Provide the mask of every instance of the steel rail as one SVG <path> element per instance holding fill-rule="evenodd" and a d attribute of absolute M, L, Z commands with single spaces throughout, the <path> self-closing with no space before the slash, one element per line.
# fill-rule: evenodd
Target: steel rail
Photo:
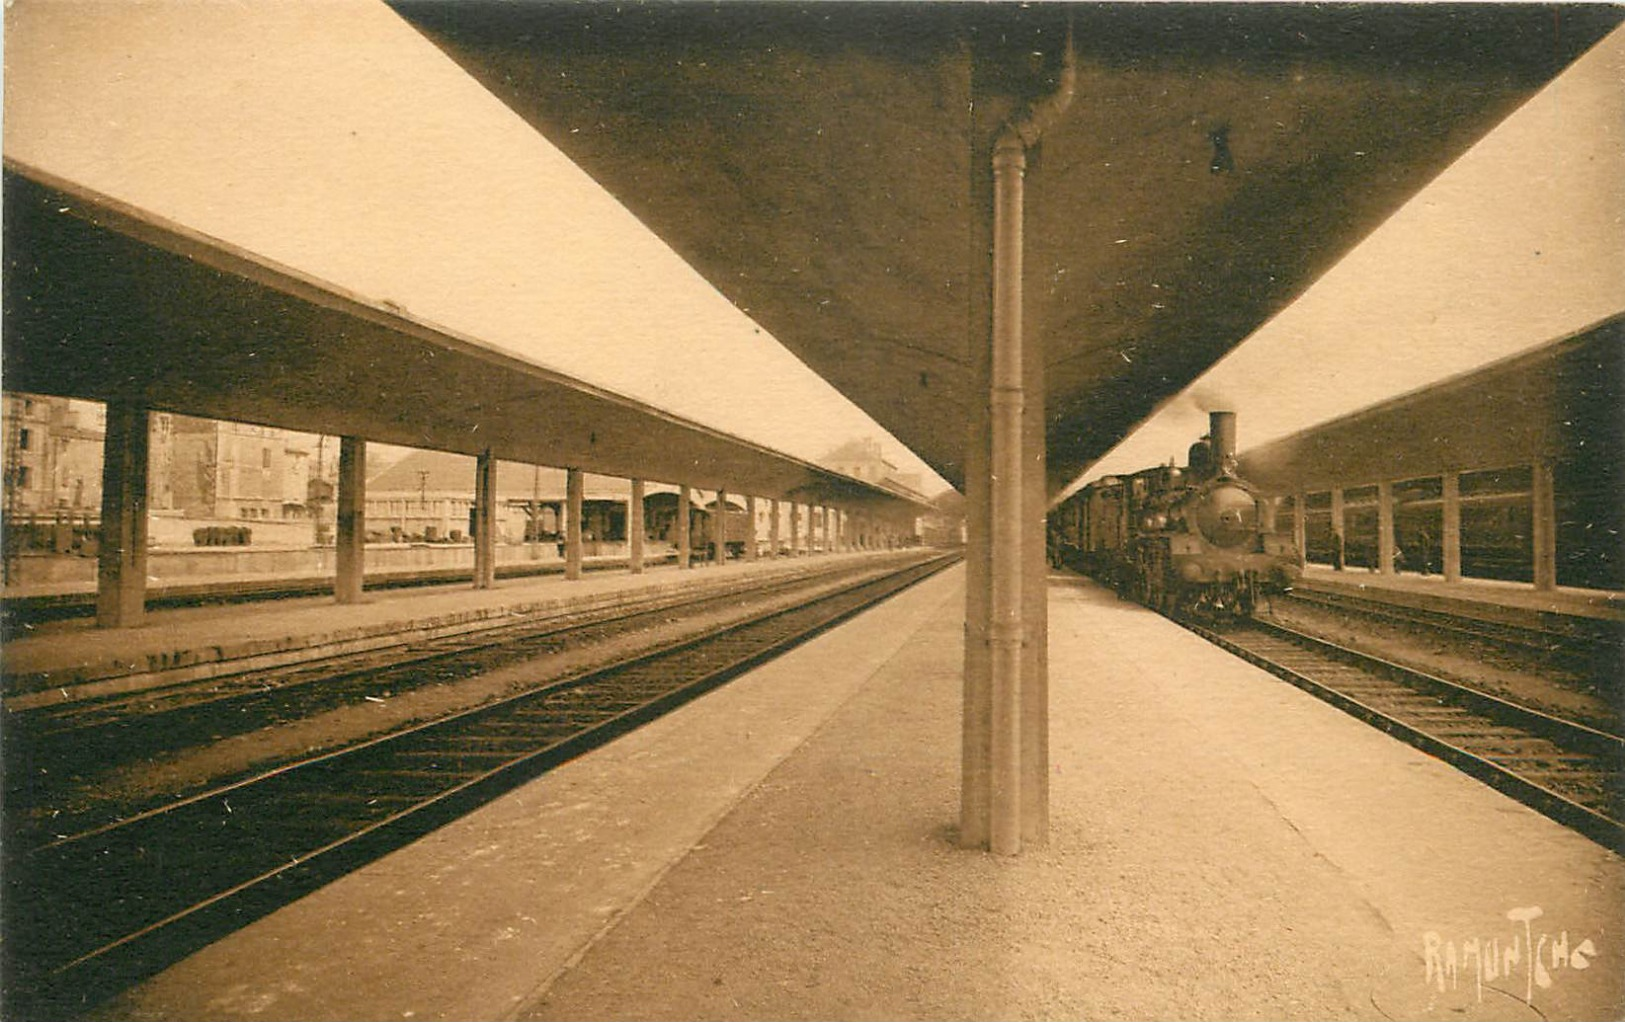
<path fill-rule="evenodd" d="M 1424 607 L 1413 607 L 1373 597 L 1299 587 L 1287 595 L 1290 600 L 1329 609 L 1348 611 L 1370 617 L 1406 624 L 1414 624 L 1538 652 L 1559 654 L 1567 659 L 1583 659 L 1605 654 L 1619 655 L 1620 643 L 1616 626 L 1613 639 L 1595 633 L 1607 627 L 1603 622 L 1592 628 L 1577 624 L 1573 630 L 1558 630 L 1498 621 Z"/>
<path fill-rule="evenodd" d="M 1364 679 L 1385 682 L 1395 690 L 1418 693 L 1456 707 L 1492 725 L 1513 728 L 1593 760 L 1607 780 L 1607 797 L 1616 803 L 1605 810 L 1583 803 L 1497 760 L 1494 752 L 1475 752 L 1459 739 L 1452 740 L 1434 733 L 1425 722 L 1403 720 L 1403 710 L 1392 714 L 1349 692 L 1334 681 L 1314 676 L 1314 667 L 1292 667 L 1230 634 L 1221 633 L 1188 620 L 1179 623 L 1211 642 L 1401 740 L 1443 760 L 1612 850 L 1625 850 L 1625 823 L 1616 818 L 1621 769 L 1625 762 L 1625 739 L 1311 636 L 1274 624 L 1253 621 L 1241 635 L 1259 634 L 1342 665 L 1359 668 Z M 1554 757 L 1501 756 L 1507 760 Z"/>
<path fill-rule="evenodd" d="M 623 625 L 676 608 L 690 609 L 828 584 L 839 577 L 880 570 L 876 565 L 841 563 L 828 570 L 742 581 L 738 588 L 690 593 L 664 593 L 606 606 L 539 611 L 513 619 L 483 621 L 453 633 L 429 637 L 410 638 L 357 651 L 333 654 L 284 664 L 230 670 L 204 677 L 146 687 L 136 693 L 120 693 L 16 711 L 16 720 L 64 721 L 64 727 L 40 726 L 37 732 L 43 738 L 107 725 L 107 710 L 115 714 L 123 707 L 158 698 L 184 697 L 193 690 L 201 696 L 144 711 L 149 714 L 179 712 L 230 700 L 262 698 L 269 694 L 290 692 L 301 685 L 414 668 L 520 642 L 550 639 L 609 625 Z M 278 680 L 307 674 L 311 678 L 290 683 Z"/>
<path fill-rule="evenodd" d="M 204 944 L 423 834 L 556 766 L 687 702 L 957 561 L 951 556 L 909 565 L 879 579 L 865 579 L 795 606 L 761 613 L 511 697 L 278 768 L 115 823 L 64 836 L 23 857 L 11 874 L 8 908 L 16 912 L 18 897 L 32 897 L 36 934 L 14 917 L 8 930 L 9 954 L 31 951 L 43 956 L 23 963 L 34 986 L 30 1017 L 71 1014 Z M 241 873 L 199 884 L 212 889 L 197 897 L 164 887 L 168 877 L 188 877 L 200 858 L 217 867 L 221 856 L 248 863 Z M 261 840 L 304 847 L 293 855 L 260 846 Z M 145 881 L 152 907 L 128 892 Z M 334 820 L 331 802 L 350 806 L 350 816 Z M 482 750 L 481 746 L 516 745 L 506 751 Z M 475 746 L 457 751 L 460 734 Z M 704 663 L 681 667 L 683 656 Z M 307 813 L 312 802 L 330 811 Z M 616 679 L 631 679 L 617 692 Z"/>

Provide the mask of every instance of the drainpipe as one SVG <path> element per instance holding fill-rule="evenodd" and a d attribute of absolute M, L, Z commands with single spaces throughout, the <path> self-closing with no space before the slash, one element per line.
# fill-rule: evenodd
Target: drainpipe
<path fill-rule="evenodd" d="M 1020 852 L 1022 831 L 1021 806 L 1021 680 L 1025 629 L 1022 613 L 1023 491 L 1022 422 L 1024 409 L 1022 304 L 1024 171 L 1026 152 L 1070 106 L 1075 94 L 1075 60 L 1070 31 L 1061 76 L 1054 94 L 1033 104 L 1002 129 L 994 147 L 994 245 L 990 416 L 991 434 L 991 586 L 988 634 L 992 696 L 990 848 L 995 854 L 1012 855 Z"/>

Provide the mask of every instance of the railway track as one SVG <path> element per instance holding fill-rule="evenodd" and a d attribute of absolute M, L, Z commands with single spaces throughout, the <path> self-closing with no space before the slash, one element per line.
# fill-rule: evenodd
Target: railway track
<path fill-rule="evenodd" d="M 1369 619 L 1424 628 L 1430 631 L 1494 644 L 1507 649 L 1531 652 L 1556 659 L 1577 669 L 1613 670 L 1621 663 L 1621 637 L 1617 624 L 1598 621 L 1593 628 L 1579 621 L 1565 628 L 1539 628 L 1468 617 L 1456 613 L 1404 606 L 1378 599 L 1318 590 L 1300 588 L 1292 591 L 1286 599 L 1318 608 L 1356 614 Z"/>
<path fill-rule="evenodd" d="M 1625 850 L 1625 738 L 1540 712 L 1497 697 L 1274 624 L 1257 621 L 1221 632 L 1184 620 L 1184 625 L 1216 644 L 1398 738 L 1445 761 L 1613 850 Z"/>
<path fill-rule="evenodd" d="M 27 823 L 43 812 L 58 813 L 54 826 L 75 823 L 61 818 L 62 806 L 72 802 L 71 790 L 124 764 L 140 764 L 174 749 L 187 735 L 208 743 L 370 699 L 393 698 L 425 686 L 449 684 L 506 666 L 589 646 L 693 616 L 761 601 L 789 599 L 876 572 L 873 566 L 863 565 L 771 580 L 744 590 L 732 589 L 701 596 L 672 595 L 558 616 L 520 619 L 508 624 L 360 652 L 219 676 L 124 695 L 45 706 L 7 715 L 8 806 Z M 47 765 L 49 773 L 38 774 L 35 764 Z"/>
<path fill-rule="evenodd" d="M 953 558 L 939 558 L 820 595 L 806 604 L 768 612 L 517 696 L 282 767 L 108 824 L 57 836 L 20 852 L 8 841 L 6 950 L 17 1017 L 73 1016 L 129 984 L 295 898 L 442 825 L 526 780 L 657 717 L 953 563 Z"/>

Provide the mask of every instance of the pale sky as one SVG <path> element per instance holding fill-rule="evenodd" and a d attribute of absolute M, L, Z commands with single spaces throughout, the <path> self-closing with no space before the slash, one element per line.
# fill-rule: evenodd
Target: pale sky
<path fill-rule="evenodd" d="M 1085 480 L 1164 463 L 1206 432 L 1208 410 L 1235 410 L 1243 450 L 1564 336 L 1625 308 L 1625 33 L 1617 29 L 1460 158 L 1307 291 L 1088 471 Z"/>
<path fill-rule="evenodd" d="M 872 420 L 736 308 L 547 141 L 384 5 L 376 0 L 232 4 L 160 0 L 150 3 L 24 3 L 6 9 L 5 154 L 346 289 L 563 373 L 810 461 L 852 437 L 883 437 L 892 461 L 905 471 L 924 471 L 927 493 L 946 485 Z"/>

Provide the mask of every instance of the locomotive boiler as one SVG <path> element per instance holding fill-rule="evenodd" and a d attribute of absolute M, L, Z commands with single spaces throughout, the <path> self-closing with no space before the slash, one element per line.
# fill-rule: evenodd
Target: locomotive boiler
<path fill-rule="evenodd" d="M 1123 477 L 1109 477 L 1090 484 L 1057 506 L 1049 515 L 1051 560 L 1067 564 L 1112 585 L 1121 594 L 1168 613 L 1201 616 L 1250 616 L 1261 594 L 1288 589 L 1299 575 L 1299 557 L 1291 538 L 1275 534 L 1271 504 L 1236 472 L 1236 420 L 1233 412 L 1213 412 L 1208 435 L 1189 448 L 1187 467 L 1157 466 Z"/>

